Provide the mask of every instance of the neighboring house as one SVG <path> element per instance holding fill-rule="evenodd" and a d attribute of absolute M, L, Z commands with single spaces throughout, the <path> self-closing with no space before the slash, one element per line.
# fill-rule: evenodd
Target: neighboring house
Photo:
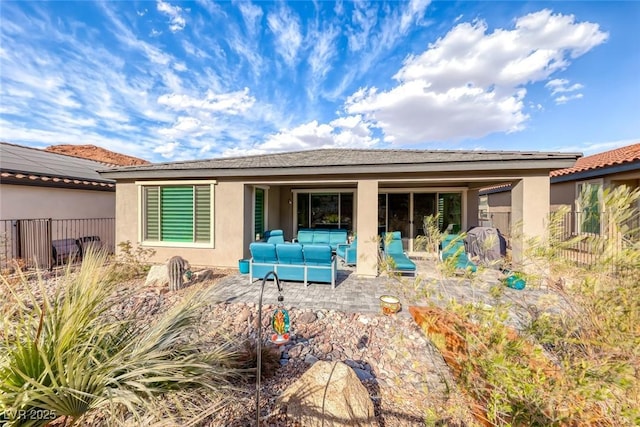
<path fill-rule="evenodd" d="M 4 261 L 13 258 L 20 258 L 29 261 L 38 256 L 40 265 L 50 264 L 49 254 L 53 245 L 60 244 L 57 253 L 75 251 L 76 239 L 99 239 L 106 244 L 113 246 L 113 232 L 115 212 L 115 182 L 99 175 L 96 170 L 109 166 L 103 163 L 12 144 L 0 142 L 0 255 Z M 60 241 L 71 239 L 66 243 Z"/>
<path fill-rule="evenodd" d="M 181 255 L 195 265 L 236 267 L 239 259 L 249 257 L 249 244 L 267 229 L 283 229 L 287 240 L 291 240 L 300 228 L 346 228 L 358 236 L 357 275 L 377 276 L 378 244 L 375 239 L 383 231 L 401 231 L 406 249 L 412 251 L 414 237 L 422 233 L 423 216 L 440 213 L 441 227 L 463 230 L 477 221 L 479 189 L 507 181 L 513 183 L 512 213 L 521 225 L 523 234 L 536 236 L 544 233 L 544 222 L 549 206 L 549 170 L 572 166 L 580 154 L 570 153 L 454 151 L 325 149 L 296 152 L 135 166 L 101 171 L 103 177 L 116 180 L 116 240 L 136 242 L 157 252 L 153 261 L 163 261 L 173 255 Z M 517 260 L 521 251 L 516 247 L 513 255 Z"/>
<path fill-rule="evenodd" d="M 550 171 L 550 210 L 554 211 L 563 206 L 568 206 L 573 213 L 570 226 L 573 233 L 586 232 L 599 232 L 601 225 L 599 219 L 599 215 L 602 210 L 602 195 L 604 189 L 625 185 L 632 189 L 640 188 L 640 143 L 580 158 L 572 167 Z M 484 188 L 479 192 L 480 220 L 498 226 L 506 221 L 511 215 L 511 185 L 505 184 Z"/>

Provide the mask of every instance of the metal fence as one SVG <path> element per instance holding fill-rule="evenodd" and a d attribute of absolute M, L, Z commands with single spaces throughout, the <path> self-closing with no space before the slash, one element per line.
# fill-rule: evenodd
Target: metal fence
<path fill-rule="evenodd" d="M 574 211 L 565 213 L 551 231 L 554 235 L 554 240 L 561 248 L 559 252 L 562 257 L 581 265 L 588 266 L 600 261 L 606 256 L 610 262 L 626 247 L 640 241 L 640 214 L 636 214 L 621 227 L 613 226 L 607 214 L 596 211 L 578 212 Z M 477 222 L 482 226 L 498 228 L 510 243 L 511 236 L 511 212 L 484 212 Z M 609 250 L 605 254 L 602 250 L 603 245 Z"/>
<path fill-rule="evenodd" d="M 640 215 L 636 214 L 623 224 L 614 224 L 606 213 L 584 211 L 586 212 L 568 212 L 559 219 L 559 224 L 552 231 L 560 249 L 560 256 L 581 265 L 588 266 L 605 261 L 615 264 L 618 257 L 622 254 L 623 250 L 640 241 Z"/>
<path fill-rule="evenodd" d="M 83 256 L 90 247 L 103 249 L 109 253 L 115 253 L 115 218 L 91 218 L 87 219 L 34 219 L 0 220 L 0 268 L 4 271 L 13 269 L 16 262 L 23 268 L 45 268 L 50 269 L 58 265 L 81 260 Z"/>

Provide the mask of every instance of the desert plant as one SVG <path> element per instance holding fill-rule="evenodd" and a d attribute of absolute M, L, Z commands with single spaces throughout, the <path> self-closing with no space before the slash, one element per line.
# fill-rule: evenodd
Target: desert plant
<path fill-rule="evenodd" d="M 113 273 L 118 275 L 117 279 L 123 281 L 144 276 L 149 271 L 150 267 L 148 260 L 155 254 L 155 250 L 151 248 L 146 248 L 140 245 L 135 246 L 128 240 L 118 244 L 119 250 L 115 265 L 115 269 Z"/>
<path fill-rule="evenodd" d="M 425 235 L 419 235 L 414 240 L 414 249 L 418 251 L 423 250 L 427 252 L 437 254 L 440 248 L 440 243 L 442 242 L 443 234 L 440 230 L 439 225 L 439 214 L 434 215 L 428 215 L 423 218 L 423 230 L 425 231 Z"/>
<path fill-rule="evenodd" d="M 244 340 L 239 346 L 237 359 L 235 359 L 236 367 L 244 372 L 244 378 L 248 380 L 254 381 L 256 377 L 257 357 L 257 347 L 254 341 Z M 268 346 L 261 346 L 261 380 L 267 379 L 274 375 L 278 368 L 280 368 L 280 351 L 276 348 Z"/>
<path fill-rule="evenodd" d="M 14 307 L 10 315 L 3 318 L 0 346 L 0 413 L 8 426 L 48 424 L 51 417 L 64 417 L 64 424 L 76 424 L 92 413 L 106 411 L 113 423 L 122 413 L 135 418 L 140 425 L 142 418 L 165 417 L 172 412 L 161 402 L 180 401 L 179 397 L 190 390 L 206 390 L 219 402 L 224 402 L 225 390 L 231 387 L 230 382 L 238 373 L 232 362 L 237 355 L 231 340 L 221 335 L 205 346 L 199 341 L 197 328 L 201 313 L 210 297 L 201 293 L 188 294 L 184 300 L 152 322 L 136 322 L 137 313 L 122 313 L 128 295 L 118 294 L 118 281 L 114 279 L 114 266 L 106 264 L 107 255 L 90 251 L 84 258 L 79 270 L 73 273 L 68 269 L 52 292 L 41 277 L 34 283 L 22 283 L 23 292 L 18 293 L 4 278 L 0 279 L 9 296 L 1 303 Z"/>

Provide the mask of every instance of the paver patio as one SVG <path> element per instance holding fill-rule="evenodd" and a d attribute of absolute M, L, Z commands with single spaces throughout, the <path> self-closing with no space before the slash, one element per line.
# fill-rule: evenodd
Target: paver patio
<path fill-rule="evenodd" d="M 375 278 L 359 278 L 351 267 L 339 265 L 336 288 L 332 289 L 330 284 L 320 283 L 310 283 L 306 288 L 302 282 L 281 281 L 285 306 L 291 308 L 321 310 L 337 310 L 349 313 L 372 313 L 381 313 L 379 297 L 385 294 L 399 296 L 402 306 L 399 316 L 409 316 L 408 305 L 426 305 L 430 302 L 442 306 L 446 305 L 447 301 L 454 300 L 460 303 L 474 303 L 483 306 L 493 306 L 496 301 L 490 291 L 491 287 L 499 282 L 499 271 L 488 269 L 479 272 L 473 282 L 462 277 L 444 278 L 438 273 L 434 260 L 416 260 L 419 278 L 422 282 L 418 289 L 428 285 L 433 291 L 429 297 L 417 293 L 413 286 L 414 277 L 403 278 L 401 283 L 395 278 L 382 275 Z M 218 302 L 235 303 L 258 303 L 262 279 L 249 283 L 248 274 L 235 274 L 220 280 L 215 287 L 214 296 Z M 533 289 L 528 287 L 523 291 L 505 288 L 501 301 L 511 303 L 509 324 L 518 327 L 528 315 L 527 311 L 530 306 L 540 306 L 541 298 L 547 298 L 552 292 L 542 289 Z M 278 290 L 273 282 L 268 281 L 264 287 L 263 304 L 277 304 Z"/>

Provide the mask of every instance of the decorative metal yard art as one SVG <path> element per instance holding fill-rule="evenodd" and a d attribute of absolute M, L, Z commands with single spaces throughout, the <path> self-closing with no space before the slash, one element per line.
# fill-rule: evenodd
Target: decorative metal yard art
<path fill-rule="evenodd" d="M 259 404 L 261 380 L 261 366 L 262 326 L 262 302 L 265 283 L 271 275 L 279 291 L 278 299 L 278 306 L 274 312 L 272 318 L 271 323 L 274 333 L 271 333 L 270 340 L 273 344 L 280 345 L 286 344 L 290 338 L 289 332 L 290 326 L 290 318 L 288 313 L 283 304 L 284 298 L 282 294 L 282 288 L 278 276 L 274 271 L 270 271 L 263 278 L 259 300 L 258 309 L 257 353 L 256 399 L 256 425 L 260 426 L 260 404 Z"/>

